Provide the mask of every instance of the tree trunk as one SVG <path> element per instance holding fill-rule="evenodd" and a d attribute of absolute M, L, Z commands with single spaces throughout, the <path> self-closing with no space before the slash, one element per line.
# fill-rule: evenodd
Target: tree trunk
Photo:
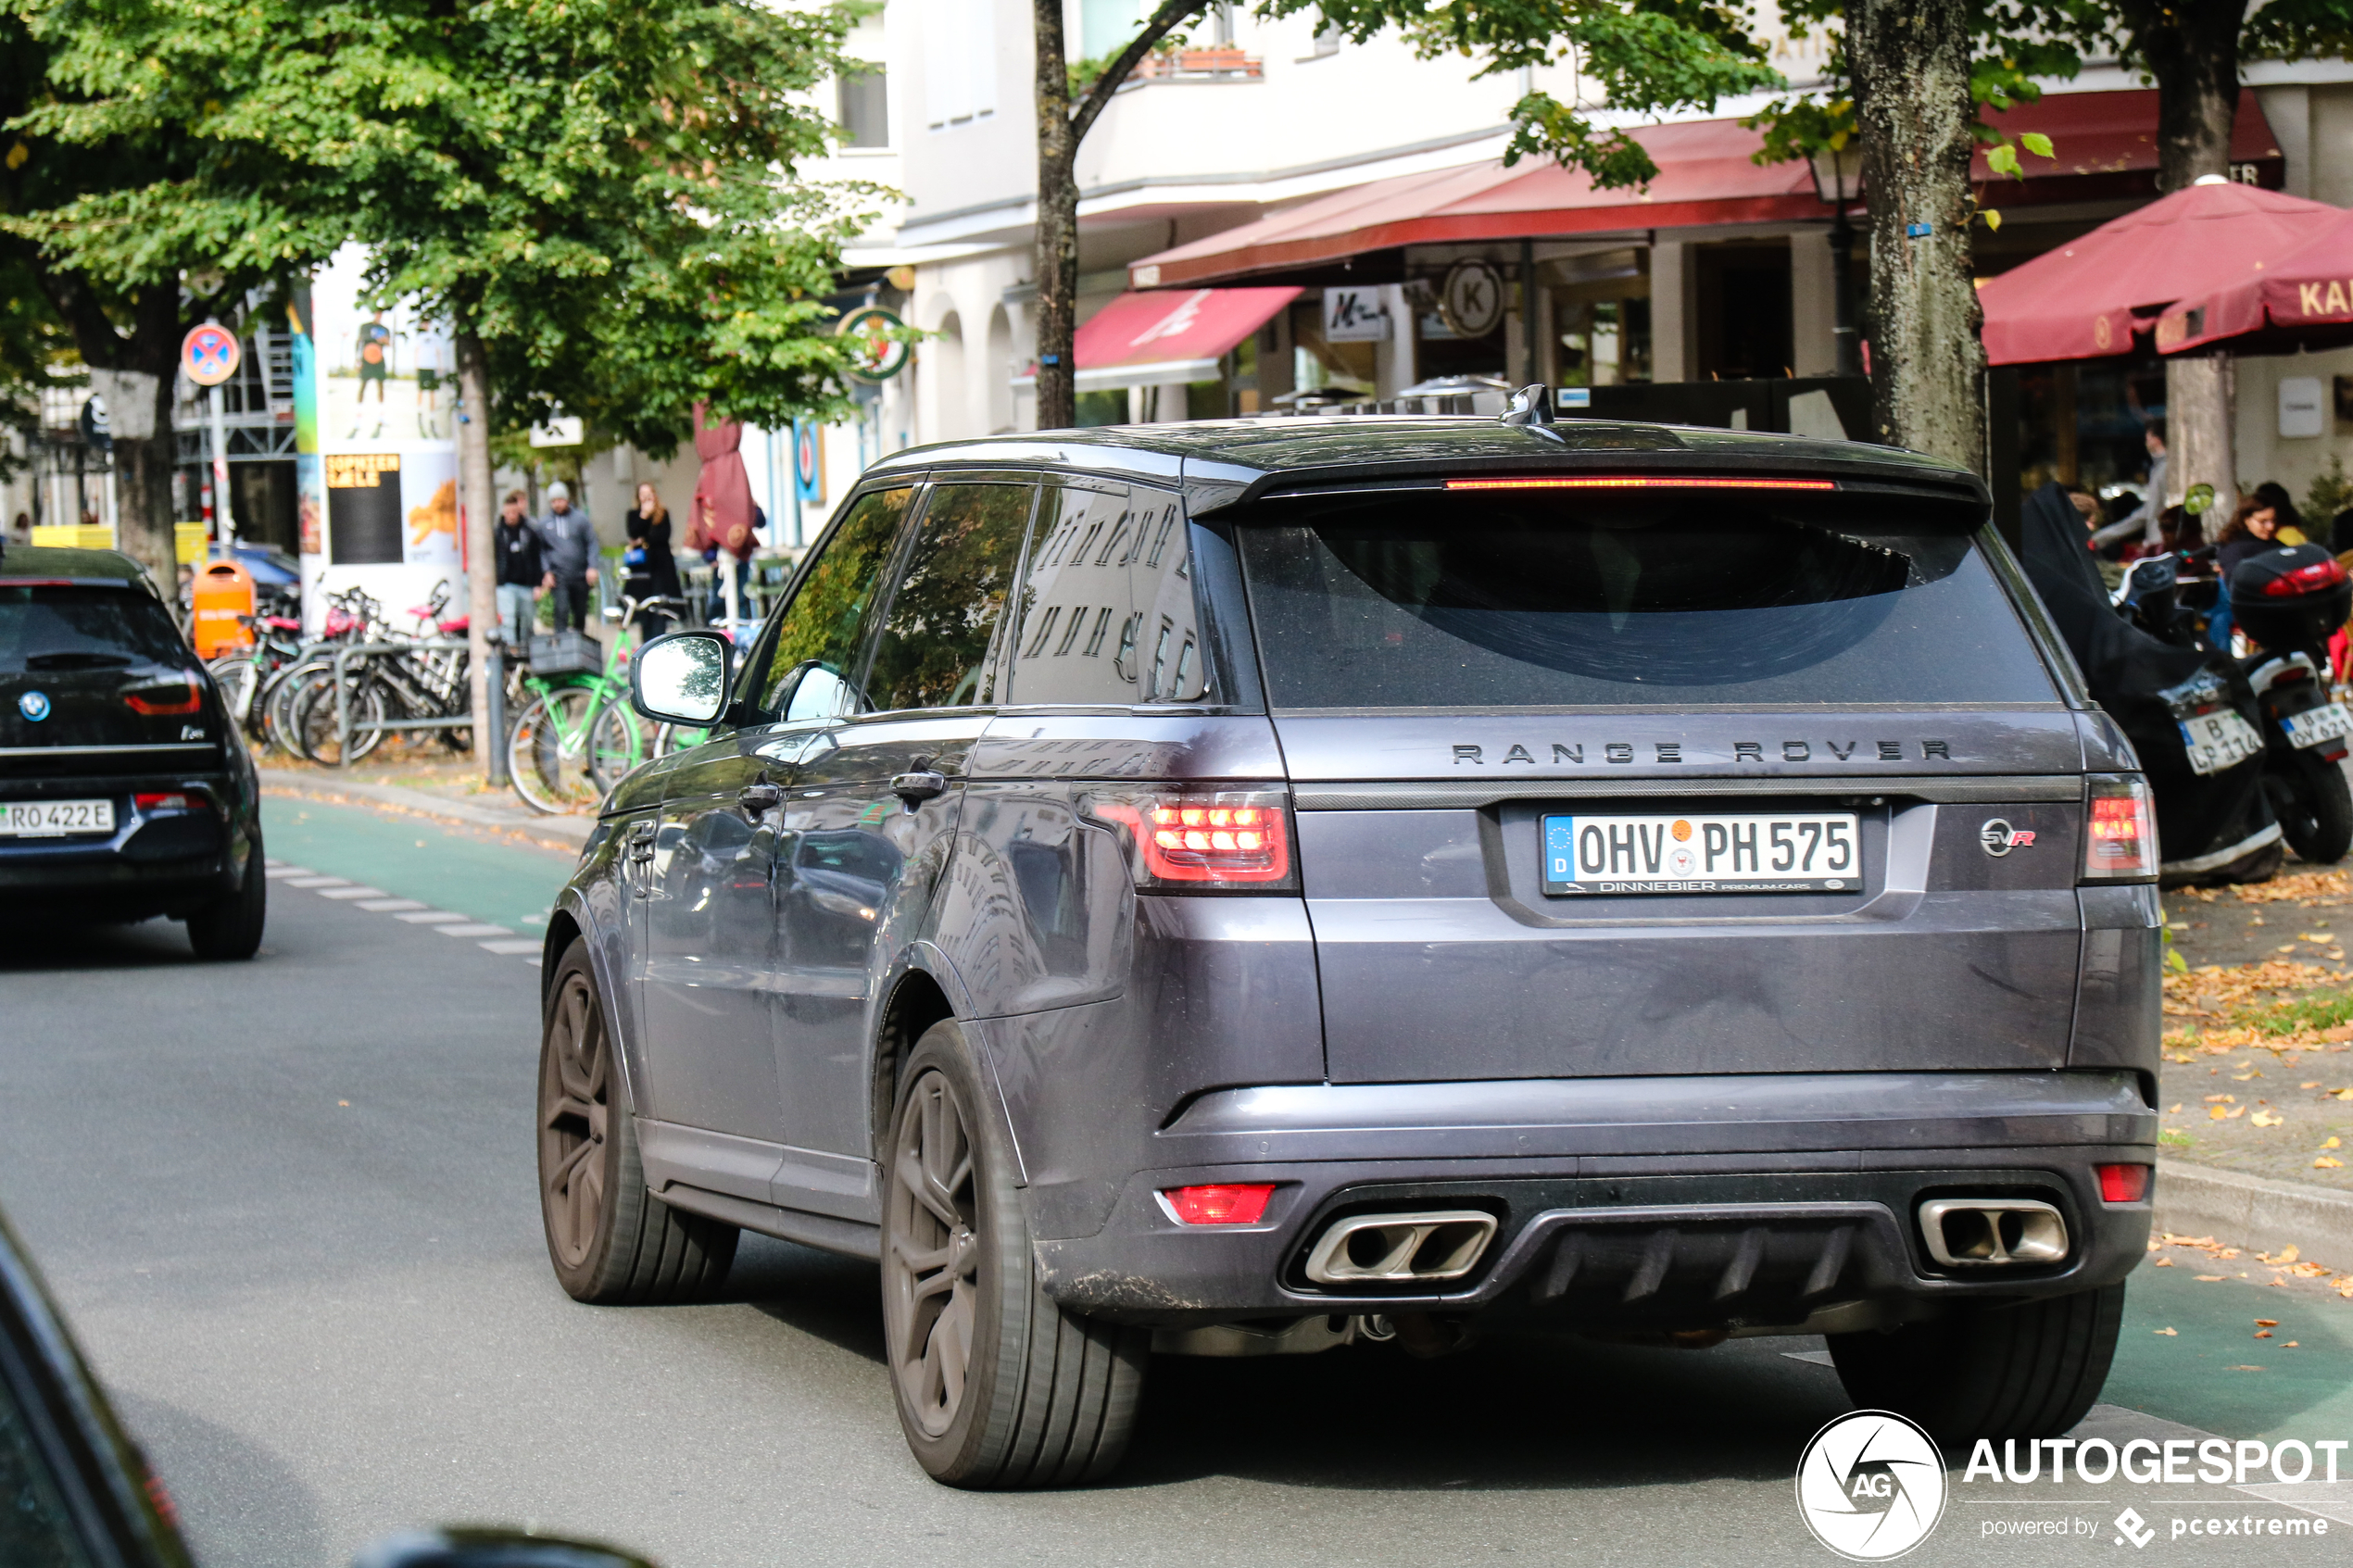
<path fill-rule="evenodd" d="M 1877 438 L 1985 471 L 1984 355 L 1980 337 L 1982 315 L 1972 278 L 1970 166 L 1974 108 L 1969 89 L 1970 9 L 1967 0 L 1857 0 L 1847 8 L 1847 38 L 1856 83 L 1869 226 L 1870 313 L 1869 354 Z"/>
<path fill-rule="evenodd" d="M 1075 345 L 1078 257 L 1075 159 L 1077 143 L 1071 120 L 1061 0 L 1038 0 L 1035 6 L 1036 102 L 1038 175 L 1035 248 L 1037 378 L 1035 385 L 1037 429 L 1065 429 L 1076 424 Z"/>
<path fill-rule="evenodd" d="M 2247 0 L 2191 0 L 2190 4 L 2157 5 L 2129 3 L 2120 6 L 2133 43 L 2158 86 L 2159 190 L 2168 193 L 2186 188 L 2204 176 L 2228 178 L 2230 140 L 2240 92 L 2238 43 Z M 2196 483 L 2210 484 L 2214 490 L 2213 517 L 2227 517 L 2238 500 L 2234 457 L 2234 374 L 2226 356 L 2200 355 L 2169 358 L 2166 369 L 2169 501 L 2177 501 Z"/>
<path fill-rule="evenodd" d="M 95 308 L 71 312 L 77 348 L 93 371 L 93 390 L 104 398 L 111 429 L 118 546 L 147 571 L 167 596 L 176 596 L 177 578 L 172 479 L 177 456 L 172 409 L 181 327 L 177 281 L 147 286 L 133 302 L 132 333 L 126 338 Z"/>
<path fill-rule="evenodd" d="M 489 443 L 490 401 L 486 356 L 480 336 L 462 323 L 453 336 L 462 410 L 457 429 L 462 499 L 466 569 L 471 709 L 475 755 L 488 771 L 497 747 L 504 745 L 505 736 L 492 734 L 488 707 L 489 631 L 497 624 L 494 522 L 494 478 Z"/>

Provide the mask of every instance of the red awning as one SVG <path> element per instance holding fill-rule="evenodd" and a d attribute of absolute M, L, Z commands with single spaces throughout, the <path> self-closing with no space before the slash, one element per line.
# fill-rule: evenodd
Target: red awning
<path fill-rule="evenodd" d="M 2219 182 L 2180 190 L 1986 282 L 1978 293 L 1986 316 L 1982 333 L 1989 362 L 1995 365 L 2096 358 L 2130 352 L 2134 333 L 2151 331 L 2167 307 L 2238 282 L 2253 268 L 2279 258 L 2347 215 L 2338 207 L 2244 184 Z"/>
<path fill-rule="evenodd" d="M 1728 119 L 1645 127 L 1633 132 L 1660 170 L 1645 189 L 1598 190 L 1586 175 L 1535 159 L 1506 169 L 1498 160 L 1373 182 L 1315 199 L 1186 245 L 1144 257 L 1130 267 L 1130 284 L 1140 289 L 1228 282 L 1319 268 L 1350 257 L 1406 245 L 1568 237 L 1711 225 L 1823 220 L 1829 216 L 1802 161 L 1763 166 L 1753 161 L 1762 135 Z M 1975 169 L 1990 207 L 2006 207 L 2155 193 L 2157 93 L 2137 91 L 2050 95 L 1995 119 L 2009 132 L 2038 131 L 2053 136 L 2057 160 L 2026 157 L 2024 181 L 1994 177 L 1980 154 Z M 2260 180 L 2275 184 L 2284 165 L 2253 93 L 2244 93 L 2233 138 L 2233 161 L 2254 164 Z"/>
<path fill-rule="evenodd" d="M 2205 293 L 2187 294 L 2156 323 L 2156 343 L 2163 353 L 2185 352 L 2225 341 L 2236 352 L 2287 351 L 2300 347 L 2335 346 L 2353 340 L 2353 214 L 2332 208 L 2332 218 L 2318 223 L 2312 235 L 2283 256 L 2239 253 L 2236 277 Z"/>
<path fill-rule="evenodd" d="M 1195 290 L 1122 294 L 1077 328 L 1075 345 L 1077 384 L 1081 390 L 1214 379 L 1220 358 L 1300 295 L 1298 286 Z"/>

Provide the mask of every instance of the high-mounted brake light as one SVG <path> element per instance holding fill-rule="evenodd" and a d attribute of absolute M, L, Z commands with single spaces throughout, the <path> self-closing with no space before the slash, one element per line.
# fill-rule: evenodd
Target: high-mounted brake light
<path fill-rule="evenodd" d="M 184 686 L 151 688 L 145 691 L 125 694 L 123 700 L 135 712 L 148 716 L 181 715 L 197 713 L 201 704 L 201 692 L 193 675 L 184 678 Z"/>
<path fill-rule="evenodd" d="M 2158 873 L 2158 847 L 2151 798 L 2145 781 L 2138 775 L 2094 775 L 2088 782 L 2085 847 L 2082 874 L 2085 880 L 2110 881 L 2149 880 Z"/>
<path fill-rule="evenodd" d="M 1170 1213 L 1180 1223 L 1188 1225 L 1254 1224 L 1262 1219 L 1276 1184 L 1211 1184 L 1162 1190 L 1161 1196 Z"/>
<path fill-rule="evenodd" d="M 2152 1168 L 2145 1164 L 2102 1164 L 2095 1167 L 2099 1183 L 2102 1201 L 2110 1204 L 2141 1203 L 2147 1194 Z"/>
<path fill-rule="evenodd" d="M 1176 891 L 1238 888 L 1267 890 L 1294 885 L 1288 800 L 1281 791 L 1188 791 L 1173 788 L 1089 792 L 1085 814 L 1123 830 L 1138 887 Z"/>
<path fill-rule="evenodd" d="M 2323 591 L 2347 582 L 2347 574 L 2343 566 L 2334 558 L 2320 560 L 2278 576 L 2264 585 L 2262 592 L 2265 596 L 2291 596 Z"/>
<path fill-rule="evenodd" d="M 1459 479 L 1446 481 L 1447 490 L 1601 489 L 1605 490 L 1645 488 L 1762 490 L 1829 492 L 1837 488 L 1832 481 L 1818 480 L 1720 477 L 1617 476 L 1578 476 L 1533 478 Z"/>

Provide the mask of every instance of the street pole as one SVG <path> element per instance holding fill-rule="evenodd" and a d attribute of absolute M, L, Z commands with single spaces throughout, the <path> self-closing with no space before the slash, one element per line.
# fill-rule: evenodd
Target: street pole
<path fill-rule="evenodd" d="M 215 384 L 208 388 L 208 403 L 216 526 L 221 559 L 233 559 L 234 522 L 229 500 L 224 402 L 220 385 Z"/>
<path fill-rule="evenodd" d="M 1851 284 L 1853 232 L 1843 200 L 1837 204 L 1831 232 L 1832 280 L 1834 297 L 1833 327 L 1836 373 L 1843 377 L 1858 376 L 1863 373 Z"/>

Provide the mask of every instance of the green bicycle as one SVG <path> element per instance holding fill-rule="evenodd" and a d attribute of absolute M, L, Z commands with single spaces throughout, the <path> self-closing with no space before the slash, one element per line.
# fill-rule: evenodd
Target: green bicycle
<path fill-rule="evenodd" d="M 603 669 L 522 674 L 519 685 L 531 697 L 515 721 L 508 741 L 510 777 L 519 797 L 537 812 L 556 815 L 595 806 L 620 779 L 642 762 L 685 745 L 699 744 L 700 734 L 680 735 L 665 725 L 651 734 L 630 704 L 626 659 L 645 631 L 640 617 L 661 611 L 675 616 L 686 608 L 681 599 L 623 600 L 620 632 L 604 648 Z"/>

